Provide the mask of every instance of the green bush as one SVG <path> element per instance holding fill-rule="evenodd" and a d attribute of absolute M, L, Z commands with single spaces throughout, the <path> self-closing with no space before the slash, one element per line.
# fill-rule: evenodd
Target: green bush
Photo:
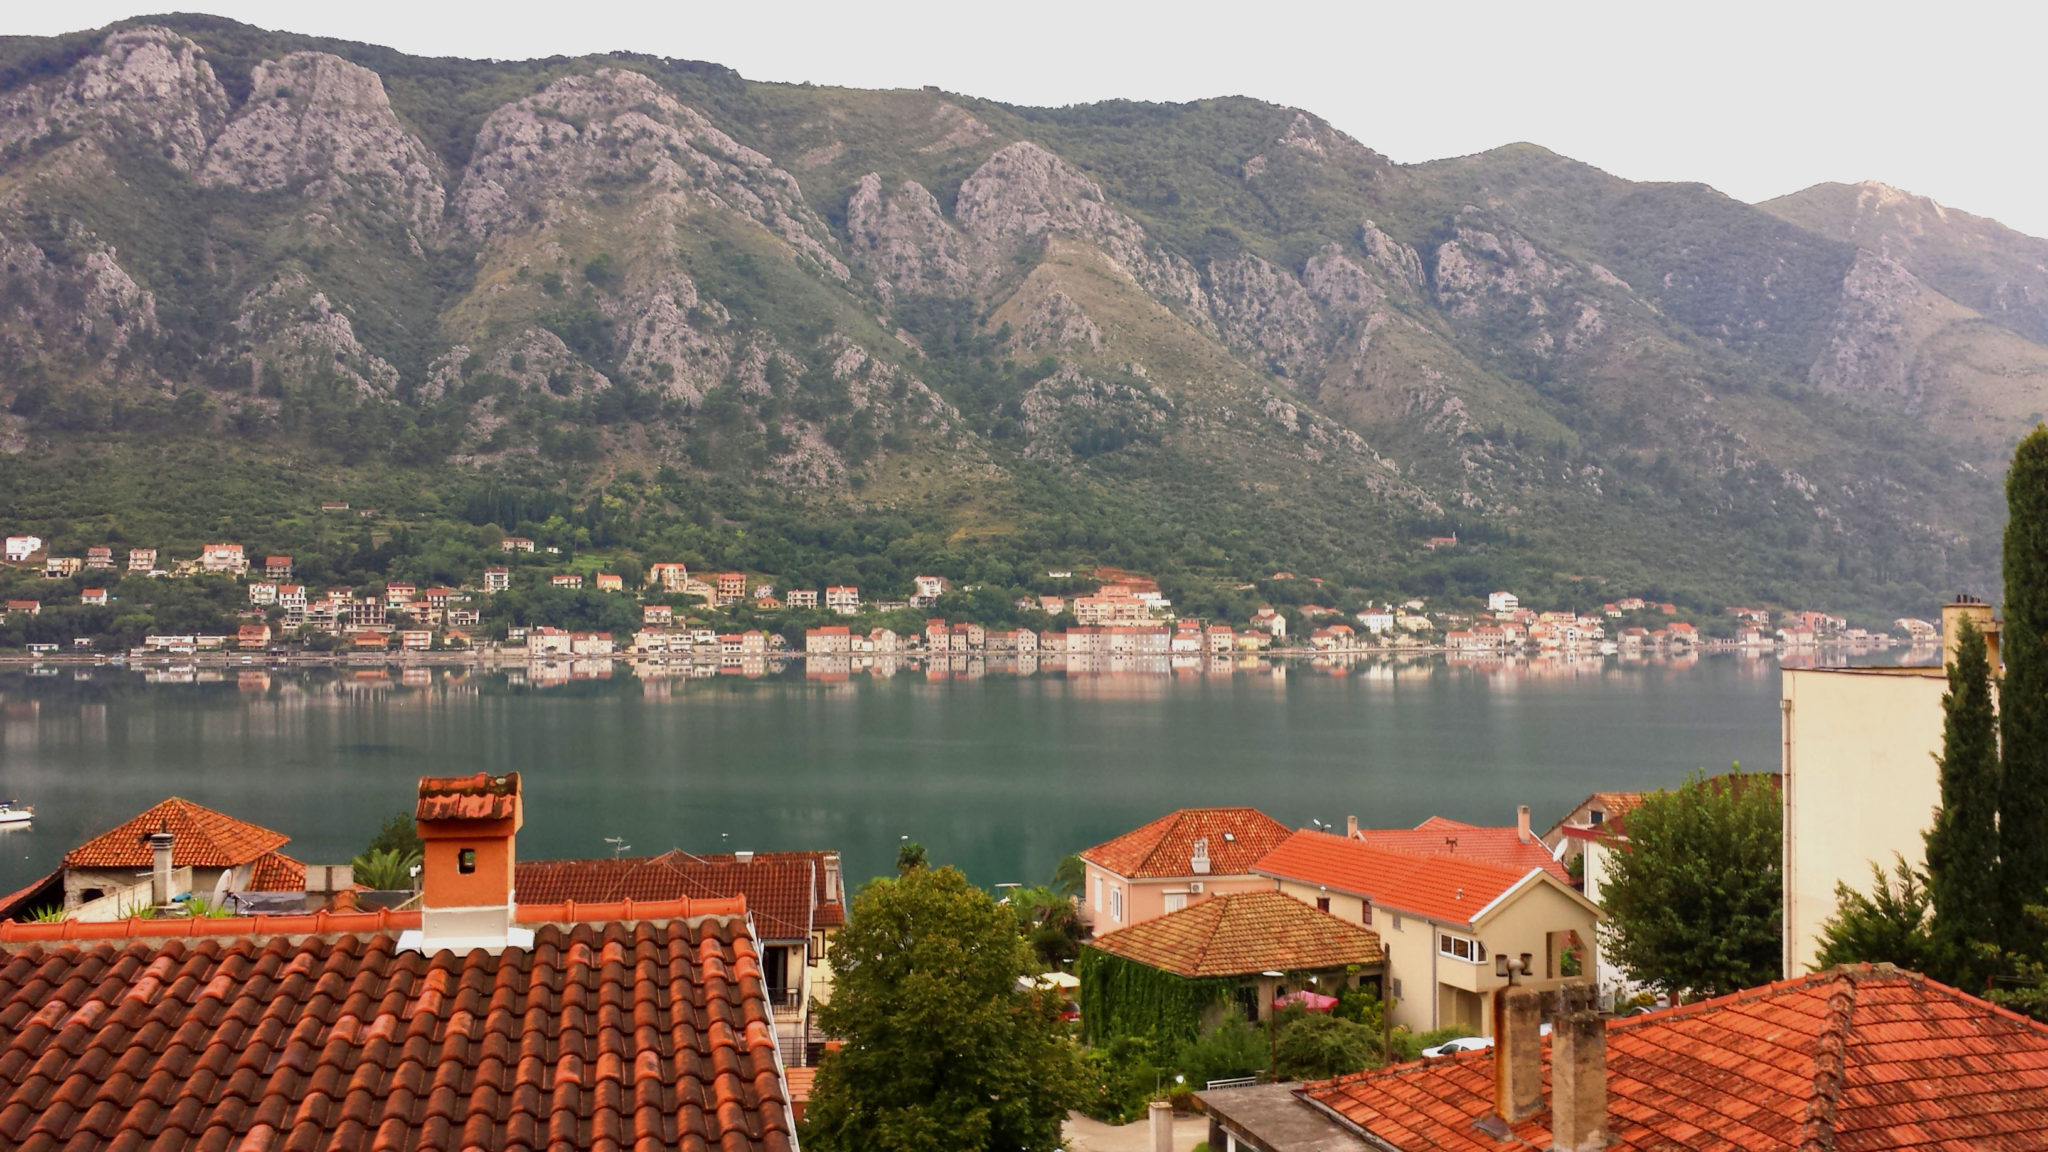
<path fill-rule="evenodd" d="M 1188 1083 L 1198 1089 L 1213 1081 L 1261 1074 L 1267 1070 L 1271 1058 L 1270 1041 L 1265 1031 L 1249 1023 L 1241 1016 L 1233 1014 L 1181 1050 L 1177 1064 Z"/>
<path fill-rule="evenodd" d="M 1085 1098 L 1079 1110 L 1092 1119 L 1111 1124 L 1129 1123 L 1145 1115 L 1150 1101 L 1158 1090 L 1160 1070 L 1153 1060 L 1153 1045 L 1143 1037 L 1123 1036 L 1112 1040 L 1106 1045 L 1085 1050 L 1082 1055 Z"/>
<path fill-rule="evenodd" d="M 1380 1066 L 1380 1037 L 1360 1024 L 1330 1015 L 1310 1014 L 1290 1023 L 1279 1033 L 1274 1051 L 1273 1073 L 1280 1078 L 1290 1080 L 1324 1079 Z"/>

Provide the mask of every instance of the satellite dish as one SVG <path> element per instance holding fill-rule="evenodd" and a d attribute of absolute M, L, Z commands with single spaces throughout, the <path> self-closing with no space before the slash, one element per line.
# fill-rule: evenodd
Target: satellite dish
<path fill-rule="evenodd" d="M 224 869 L 215 883 L 209 904 L 216 907 L 223 905 L 227 894 L 233 890 L 232 880 L 233 876 L 233 869 Z"/>

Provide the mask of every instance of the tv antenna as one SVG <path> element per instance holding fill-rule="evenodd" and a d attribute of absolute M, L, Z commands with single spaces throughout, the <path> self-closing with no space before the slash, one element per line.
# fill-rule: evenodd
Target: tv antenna
<path fill-rule="evenodd" d="M 626 843 L 622 837 L 604 837 L 605 842 L 612 846 L 614 860 L 619 859 L 625 851 L 630 849 L 631 845 Z"/>

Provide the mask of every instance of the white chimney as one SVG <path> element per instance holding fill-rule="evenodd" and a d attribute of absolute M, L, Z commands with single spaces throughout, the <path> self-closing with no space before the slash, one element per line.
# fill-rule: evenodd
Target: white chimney
<path fill-rule="evenodd" d="M 1209 873 L 1210 869 L 1209 845 L 1206 836 L 1194 840 L 1192 845 L 1191 864 L 1191 869 L 1193 873 L 1200 875 Z"/>
<path fill-rule="evenodd" d="M 749 865 L 754 862 L 755 854 L 752 850 L 743 850 L 734 852 L 735 859 L 738 864 L 745 865 Z"/>
<path fill-rule="evenodd" d="M 1346 826 L 1347 830 L 1346 834 L 1347 838 L 1356 839 L 1359 831 L 1358 818 L 1354 815 L 1348 815 Z"/>
<path fill-rule="evenodd" d="M 174 836 L 168 829 L 167 820 L 158 831 L 147 835 L 146 839 L 152 849 L 152 871 L 151 875 L 152 903 L 159 908 L 166 907 L 171 903 L 172 893 Z"/>
<path fill-rule="evenodd" d="M 825 902 L 837 904 L 841 902 L 841 863 L 839 853 L 825 853 L 824 859 L 825 883 Z"/>

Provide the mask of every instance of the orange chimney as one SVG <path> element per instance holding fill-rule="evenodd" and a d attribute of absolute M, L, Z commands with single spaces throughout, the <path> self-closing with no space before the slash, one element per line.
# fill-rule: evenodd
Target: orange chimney
<path fill-rule="evenodd" d="M 399 945 L 431 954 L 444 950 L 462 954 L 479 947 L 495 955 L 507 946 L 531 944 L 531 931 L 513 928 L 514 837 L 524 821 L 518 773 L 494 776 L 482 772 L 469 777 L 421 778 L 415 817 L 424 848 L 422 871 L 422 926 L 417 934 L 406 932 Z"/>

